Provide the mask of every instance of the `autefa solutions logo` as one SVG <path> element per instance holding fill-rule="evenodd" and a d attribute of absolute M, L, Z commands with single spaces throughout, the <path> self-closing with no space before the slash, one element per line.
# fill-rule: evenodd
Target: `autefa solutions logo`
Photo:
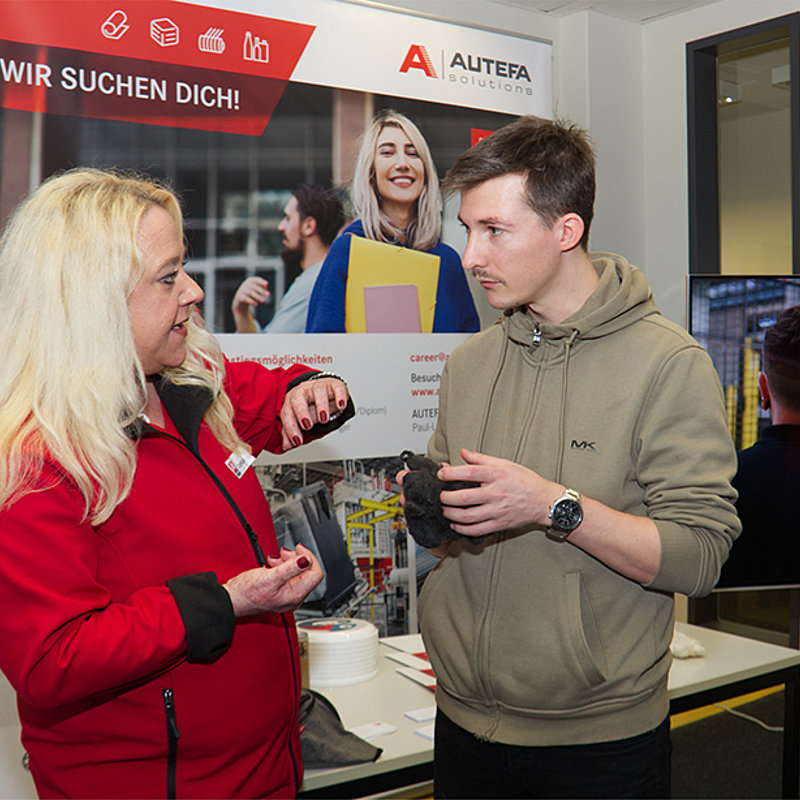
<path fill-rule="evenodd" d="M 407 74 L 413 70 L 422 72 L 429 78 L 447 80 L 451 83 L 490 90 L 524 94 L 531 96 L 533 92 L 533 83 L 527 65 L 479 54 L 456 52 L 448 53 L 444 50 L 440 51 L 441 75 L 436 69 L 425 45 L 415 43 L 410 45 L 399 69 L 401 73 Z"/>
<path fill-rule="evenodd" d="M 418 69 L 422 71 L 429 77 L 434 78 L 438 77 L 426 48 L 423 45 L 413 44 L 410 47 L 400 68 L 400 72 L 406 73 L 411 69 Z"/>

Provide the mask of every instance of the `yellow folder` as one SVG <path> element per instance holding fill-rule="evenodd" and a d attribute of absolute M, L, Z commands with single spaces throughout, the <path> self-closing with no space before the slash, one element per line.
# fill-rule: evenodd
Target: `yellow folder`
<path fill-rule="evenodd" d="M 440 264 L 440 257 L 400 246 L 365 239 L 354 235 L 351 238 L 346 291 L 345 328 L 347 332 L 356 333 L 368 332 L 365 298 L 375 297 L 368 289 L 379 286 L 416 287 L 418 300 L 419 332 L 432 333 Z M 399 325 L 397 331 L 409 331 L 409 324 L 417 325 L 415 315 Z"/>

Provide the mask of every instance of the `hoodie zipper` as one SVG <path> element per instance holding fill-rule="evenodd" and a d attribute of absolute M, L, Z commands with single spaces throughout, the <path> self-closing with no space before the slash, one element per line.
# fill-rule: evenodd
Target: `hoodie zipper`
<path fill-rule="evenodd" d="M 495 547 L 492 554 L 487 575 L 487 595 L 477 634 L 477 641 L 486 643 L 478 650 L 477 657 L 478 678 L 484 697 L 489 703 L 494 704 L 496 699 L 489 682 L 489 644 L 490 638 L 485 634 L 490 624 L 489 616 L 494 605 L 495 579 L 500 551 L 500 547 Z M 481 424 L 478 447 L 479 452 L 483 452 L 484 438 L 488 424 L 489 409 L 499 377 L 505 363 L 505 355 L 509 339 L 506 328 L 500 365 L 497 369 L 488 397 Z M 491 723 L 487 729 L 479 734 L 479 738 L 491 739 L 499 722 L 499 714 L 495 708 Z M 531 347 L 536 347 L 541 344 L 542 332 L 538 322 L 534 320 L 534 327 L 531 338 Z M 530 397 L 528 411 L 526 417 L 526 428 L 529 424 L 533 415 L 536 402 L 536 391 Z M 514 460 L 518 461 L 522 442 L 520 438 L 517 451 L 514 455 Z"/>
<path fill-rule="evenodd" d="M 180 734 L 177 724 L 174 702 L 173 691 L 170 687 L 162 691 L 166 717 L 168 748 L 167 773 L 167 786 L 166 797 L 170 800 L 176 799 L 176 774 L 178 741 Z"/>

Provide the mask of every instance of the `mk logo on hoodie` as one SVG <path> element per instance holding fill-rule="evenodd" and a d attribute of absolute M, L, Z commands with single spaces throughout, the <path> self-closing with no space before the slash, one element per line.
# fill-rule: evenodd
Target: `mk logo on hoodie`
<path fill-rule="evenodd" d="M 595 442 L 590 442 L 584 441 L 578 442 L 577 440 L 573 439 L 570 446 L 571 449 L 595 451 Z"/>

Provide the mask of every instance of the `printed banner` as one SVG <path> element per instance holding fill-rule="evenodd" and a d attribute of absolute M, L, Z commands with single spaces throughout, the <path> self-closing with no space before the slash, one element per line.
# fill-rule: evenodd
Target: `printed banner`
<path fill-rule="evenodd" d="M 151 0 L 0 0 L 0 105 L 7 108 L 258 135 L 263 132 L 288 80 L 514 114 L 531 113 L 549 117 L 552 113 L 552 48 L 549 43 L 421 18 L 409 14 L 333 0 L 238 0 L 235 11 L 230 0 L 210 0 L 204 4 Z"/>
<path fill-rule="evenodd" d="M 0 0 L 0 99 L 6 108 L 257 135 L 261 135 L 313 31 L 313 26 L 193 4 L 150 0 L 131 2 L 74 2 L 70 0 Z"/>
<path fill-rule="evenodd" d="M 226 356 L 232 360 L 254 360 L 269 368 L 287 367 L 300 362 L 317 370 L 335 372 L 346 380 L 356 406 L 356 416 L 339 430 L 322 439 L 281 456 L 262 455 L 258 461 L 268 463 L 290 463 L 380 457 L 399 454 L 406 449 L 424 453 L 437 421 L 441 373 L 451 353 L 469 334 L 368 334 L 370 356 L 365 359 L 365 339 L 363 334 L 272 334 L 263 336 L 228 334 L 219 334 L 217 338 Z"/>
<path fill-rule="evenodd" d="M 511 114 L 533 114 L 550 118 L 552 114 L 552 47 L 550 43 L 415 16 L 411 14 L 328 0 L 304 0 L 302 7 L 306 19 L 315 19 L 317 29 L 295 72 L 293 80 L 394 96 L 418 99 Z M 288 18 L 296 18 L 298 4 L 285 3 Z M 257 6 L 261 0 L 247 0 L 250 7 Z"/>

